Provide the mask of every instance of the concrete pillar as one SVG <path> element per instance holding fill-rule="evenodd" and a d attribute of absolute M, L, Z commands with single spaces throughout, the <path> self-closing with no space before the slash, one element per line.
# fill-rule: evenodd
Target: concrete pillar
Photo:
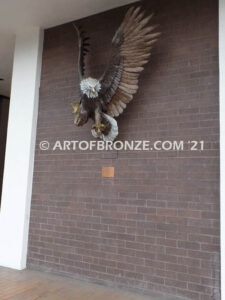
<path fill-rule="evenodd" d="M 18 33 L 16 37 L 13 69 L 11 93 L 6 150 L 4 175 L 3 180 L 2 201 L 0 215 L 0 265 L 3 266 L 18 269 L 22 269 L 26 267 L 27 248 L 28 241 L 29 221 L 32 186 L 34 156 L 38 108 L 39 91 L 43 41 L 43 31 L 39 28 L 28 28 Z"/>

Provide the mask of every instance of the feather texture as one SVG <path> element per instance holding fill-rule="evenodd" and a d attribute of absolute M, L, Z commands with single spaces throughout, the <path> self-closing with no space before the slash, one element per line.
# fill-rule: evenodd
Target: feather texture
<path fill-rule="evenodd" d="M 144 70 L 143 66 L 149 61 L 151 46 L 157 41 L 156 37 L 160 36 L 160 32 L 153 33 L 153 30 L 159 25 L 151 26 L 147 26 L 153 15 L 152 14 L 144 18 L 144 12 L 141 11 L 141 7 L 131 7 L 127 12 L 121 25 L 114 35 L 112 42 L 112 53 L 105 72 L 100 79 L 101 87 L 100 95 L 107 106 L 107 113 L 111 116 L 117 116 L 121 114 L 129 102 L 133 99 L 133 95 L 138 91 L 138 80 L 140 73 Z"/>
<path fill-rule="evenodd" d="M 85 71 L 85 64 L 84 60 L 85 56 L 89 51 L 88 46 L 89 48 L 90 44 L 86 42 L 91 38 L 85 36 L 85 32 L 83 31 L 82 31 L 81 27 L 77 27 L 73 22 L 73 25 L 77 32 L 78 38 L 79 55 L 78 56 L 78 71 L 79 85 L 83 78 Z"/>

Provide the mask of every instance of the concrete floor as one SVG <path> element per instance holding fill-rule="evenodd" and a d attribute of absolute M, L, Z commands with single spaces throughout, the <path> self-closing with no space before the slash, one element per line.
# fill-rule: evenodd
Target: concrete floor
<path fill-rule="evenodd" d="M 17 271 L 0 267 L 0 300 L 66 300 L 156 300 L 148 296 L 141 296 L 123 291 L 119 291 L 114 289 L 82 282 L 72 279 L 66 278 L 29 270 Z"/>

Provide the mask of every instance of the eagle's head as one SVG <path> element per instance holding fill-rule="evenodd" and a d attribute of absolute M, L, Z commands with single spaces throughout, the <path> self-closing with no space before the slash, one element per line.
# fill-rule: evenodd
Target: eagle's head
<path fill-rule="evenodd" d="M 100 88 L 101 90 L 101 85 L 99 81 L 99 80 L 90 77 L 85 79 L 84 79 L 80 82 L 80 86 L 82 93 L 86 95 L 89 98 L 97 98 L 99 94 Z"/>

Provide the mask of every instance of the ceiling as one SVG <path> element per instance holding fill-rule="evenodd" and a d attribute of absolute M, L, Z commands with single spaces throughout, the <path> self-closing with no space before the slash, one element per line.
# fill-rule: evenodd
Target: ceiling
<path fill-rule="evenodd" d="M 47 28 L 55 26 L 78 19 L 114 8 L 128 4 L 132 2 L 136 2 L 138 0 L 0 0 L 0 58 L 0 78 L 4 78 L 4 81 L 0 81 L 0 95 L 10 96 L 10 88 L 13 60 L 13 56 L 15 36 L 16 32 L 26 27 L 39 26 L 43 28 Z"/>

